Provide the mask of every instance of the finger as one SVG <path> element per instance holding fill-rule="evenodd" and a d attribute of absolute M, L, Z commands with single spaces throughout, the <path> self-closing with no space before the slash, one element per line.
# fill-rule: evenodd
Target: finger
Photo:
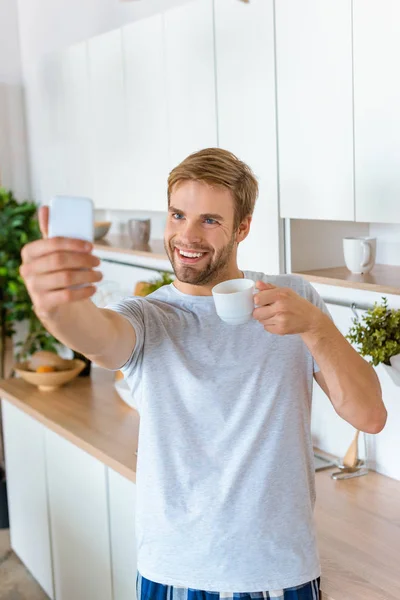
<path fill-rule="evenodd" d="M 257 306 L 264 306 L 272 304 L 278 300 L 279 296 L 279 288 L 274 287 L 271 289 L 263 290 L 258 292 L 254 297 L 254 301 Z"/>
<path fill-rule="evenodd" d="M 38 293 L 49 292 L 67 288 L 71 286 L 86 284 L 90 284 L 98 282 L 103 278 L 103 274 L 99 271 L 89 270 L 69 270 L 53 273 L 49 273 L 36 277 L 31 288 L 34 293 Z"/>
<path fill-rule="evenodd" d="M 42 236 L 45 240 L 48 236 L 48 229 L 49 211 L 49 207 L 45 205 L 44 205 L 39 208 L 39 225 Z"/>
<path fill-rule="evenodd" d="M 40 257 L 59 251 L 84 252 L 90 252 L 94 246 L 90 243 L 83 240 L 63 237 L 55 237 L 53 238 L 37 240 L 26 245 L 22 248 L 21 255 L 24 263 L 28 263 Z"/>
<path fill-rule="evenodd" d="M 254 308 L 256 309 L 252 312 L 254 318 L 259 321 L 263 321 L 268 319 L 272 319 L 276 316 L 276 311 L 274 307 L 270 306 L 263 306 L 262 307 Z"/>
<path fill-rule="evenodd" d="M 49 255 L 42 256 L 34 261 L 21 265 L 20 270 L 21 277 L 28 278 L 47 273 L 53 273 L 58 271 L 62 271 L 74 269 L 92 269 L 100 264 L 100 259 L 92 254 L 75 252 L 55 252 Z"/>
<path fill-rule="evenodd" d="M 86 299 L 92 296 L 96 291 L 96 286 L 93 285 L 73 290 L 66 289 L 55 291 L 47 295 L 45 300 L 39 304 L 34 305 L 34 310 L 38 317 L 46 318 L 56 309 L 61 305 Z"/>

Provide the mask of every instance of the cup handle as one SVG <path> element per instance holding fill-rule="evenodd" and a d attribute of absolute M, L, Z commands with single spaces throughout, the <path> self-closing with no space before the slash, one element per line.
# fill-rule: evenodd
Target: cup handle
<path fill-rule="evenodd" d="M 364 254 L 363 261 L 361 266 L 364 267 L 370 266 L 369 265 L 372 253 L 371 251 L 371 247 L 369 243 L 365 241 L 363 241 Z"/>

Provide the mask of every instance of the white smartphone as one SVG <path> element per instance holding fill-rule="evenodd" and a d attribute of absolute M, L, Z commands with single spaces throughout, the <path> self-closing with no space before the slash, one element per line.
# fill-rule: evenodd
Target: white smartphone
<path fill-rule="evenodd" d="M 93 242 L 94 238 L 94 207 L 93 202 L 90 198 L 74 196 L 54 196 L 51 200 L 50 205 L 49 224 L 48 233 L 49 237 L 64 237 L 75 238 Z"/>

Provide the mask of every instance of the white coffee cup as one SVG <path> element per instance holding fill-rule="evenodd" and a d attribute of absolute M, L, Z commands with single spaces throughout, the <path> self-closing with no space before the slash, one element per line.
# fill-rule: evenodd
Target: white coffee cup
<path fill-rule="evenodd" d="M 225 281 L 213 287 L 212 292 L 217 313 L 220 318 L 224 321 L 231 324 L 243 324 L 252 319 L 252 314 L 255 308 L 253 296 L 256 290 L 254 281 L 246 278 L 242 278 Z"/>
<path fill-rule="evenodd" d="M 376 252 L 376 238 L 366 237 L 347 237 L 343 239 L 344 258 L 347 267 L 353 274 L 365 274 L 371 271 L 375 264 Z"/>

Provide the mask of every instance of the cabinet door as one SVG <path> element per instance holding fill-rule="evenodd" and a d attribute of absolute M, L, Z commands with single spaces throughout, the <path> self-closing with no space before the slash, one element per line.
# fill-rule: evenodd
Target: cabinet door
<path fill-rule="evenodd" d="M 356 221 L 375 222 L 400 223 L 400 81 L 398 76 L 400 48 L 400 5 L 398 0 L 354 0 L 354 81 L 356 216 Z"/>
<path fill-rule="evenodd" d="M 126 126 L 126 114 L 122 51 L 122 31 L 119 29 L 91 39 L 88 43 L 90 91 L 91 137 L 91 153 L 93 161 L 93 198 L 96 208 L 131 209 L 131 197 L 129 187 L 127 183 L 127 164 L 128 150 Z"/>
<path fill-rule="evenodd" d="M 259 195 L 249 236 L 239 247 L 239 263 L 241 268 L 275 273 L 279 271 L 279 237 L 277 183 L 275 82 L 273 0 L 254 0 L 248 5 L 230 0 L 218 0 L 215 5 L 215 20 L 219 146 L 231 151 L 251 167 L 259 181 Z"/>
<path fill-rule="evenodd" d="M 38 76 L 40 111 L 41 141 L 40 154 L 40 184 L 42 199 L 47 204 L 53 195 L 68 193 L 66 159 L 66 147 L 65 143 L 66 137 L 65 108 L 62 53 L 53 53 L 46 56 L 42 61 L 39 67 Z"/>
<path fill-rule="evenodd" d="M 90 455 L 50 430 L 46 430 L 45 437 L 48 480 L 55 587 L 56 600 L 112 600 L 110 543 L 108 515 L 106 467 Z"/>
<path fill-rule="evenodd" d="M 136 600 L 136 593 L 137 555 L 136 549 L 135 526 L 136 485 L 111 469 L 108 469 L 109 496 L 110 510 L 110 526 L 112 565 L 113 587 L 115 600 Z"/>
<path fill-rule="evenodd" d="M 165 72 L 163 52 L 163 18 L 161 14 L 150 18 L 138 21 L 123 28 L 123 48 L 126 85 L 127 119 L 129 143 L 129 189 L 131 193 L 131 209 L 167 211 L 168 145 L 168 123 Z"/>
<path fill-rule="evenodd" d="M 214 45 L 213 24 L 213 0 L 196 0 L 164 12 L 165 26 L 165 44 L 170 143 L 170 168 L 174 167 L 191 153 L 206 147 L 215 147 L 217 142 Z"/>
<path fill-rule="evenodd" d="M 44 427 L 36 421 L 7 401 L 2 400 L 2 410 L 4 425 L 4 437 L 7 478 L 11 542 L 12 548 L 50 598 L 54 598 L 48 508 L 46 482 L 44 436 Z"/>
<path fill-rule="evenodd" d="M 63 75 L 64 73 L 63 84 L 65 131 L 65 158 L 68 194 L 92 197 L 93 193 L 90 151 L 90 115 L 89 92 L 89 78 L 87 44 L 81 43 L 71 47 L 62 53 Z"/>
<path fill-rule="evenodd" d="M 291 218 L 343 220 L 354 220 L 352 85 L 352 25 L 351 2 L 342 0 L 281 0 L 275 3 L 276 9 L 277 82 L 279 170 L 281 216 Z"/>

